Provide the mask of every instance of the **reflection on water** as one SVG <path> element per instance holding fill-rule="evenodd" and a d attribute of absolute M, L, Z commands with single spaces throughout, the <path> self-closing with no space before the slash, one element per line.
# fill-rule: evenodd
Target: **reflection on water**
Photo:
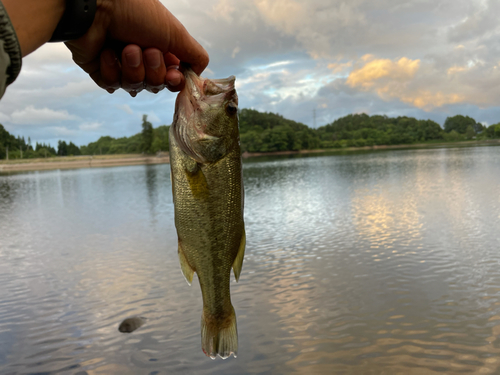
<path fill-rule="evenodd" d="M 179 271 L 168 165 L 144 166 L 0 175 L 0 373 L 13 374 L 47 373 L 104 374 L 229 374 L 242 373 L 365 374 L 500 373 L 500 235 L 500 147 L 395 151 L 346 155 L 256 159 L 245 161 L 247 252 L 240 282 L 232 284 L 233 303 L 237 313 L 240 347 L 238 359 L 210 361 L 200 349 L 201 294 L 198 287 L 188 287 Z M 124 318 L 146 317 L 143 327 L 127 335 L 117 330 Z"/>

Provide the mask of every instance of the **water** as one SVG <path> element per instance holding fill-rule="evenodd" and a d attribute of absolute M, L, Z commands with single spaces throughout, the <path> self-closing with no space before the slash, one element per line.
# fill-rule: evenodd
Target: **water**
<path fill-rule="evenodd" d="M 500 147 L 394 151 L 346 155 L 256 159 L 245 162 L 247 250 L 240 283 L 232 282 L 232 297 L 237 315 L 240 344 L 237 359 L 211 361 L 202 354 L 200 344 L 201 293 L 196 281 L 189 288 L 179 270 L 168 165 L 72 170 L 0 175 L 0 374 L 367 374 L 500 373 Z M 132 333 L 120 333 L 117 328 L 123 319 L 135 316 L 147 317 L 145 325 Z"/>

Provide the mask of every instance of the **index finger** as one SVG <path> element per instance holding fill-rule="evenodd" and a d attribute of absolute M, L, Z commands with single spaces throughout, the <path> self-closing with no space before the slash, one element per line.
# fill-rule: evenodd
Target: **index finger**
<path fill-rule="evenodd" d="M 177 57 L 180 61 L 189 63 L 196 74 L 200 75 L 208 65 L 209 61 L 209 57 L 207 52 L 188 32 L 183 25 L 179 22 L 175 16 L 171 15 L 173 19 L 171 25 L 171 39 L 169 49 L 168 51 Z"/>
<path fill-rule="evenodd" d="M 147 9 L 136 2 L 127 3 L 129 6 L 117 7 L 109 29 L 109 36 L 113 39 L 132 44 L 138 44 L 142 49 L 151 48 L 156 48 L 162 51 L 164 54 L 169 52 L 176 56 L 180 61 L 190 63 L 193 69 L 197 74 L 201 74 L 207 66 L 209 62 L 208 53 L 189 33 L 177 18 L 165 7 L 158 1 L 153 1 L 150 3 L 155 9 Z M 150 16 L 155 13 L 155 17 Z"/>

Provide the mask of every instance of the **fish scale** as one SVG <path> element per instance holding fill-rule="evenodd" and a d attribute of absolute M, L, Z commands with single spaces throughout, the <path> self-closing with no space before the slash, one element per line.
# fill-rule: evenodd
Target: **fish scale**
<path fill-rule="evenodd" d="M 232 267 L 237 281 L 240 275 L 246 242 L 243 217 L 243 194 L 241 156 L 239 141 L 238 116 L 235 110 L 238 100 L 234 86 L 234 77 L 218 80 L 210 80 L 199 77 L 189 69 L 185 69 L 186 85 L 177 97 L 174 121 L 170 129 L 170 157 L 173 195 L 175 210 L 175 221 L 178 237 L 178 251 L 181 269 L 190 285 L 194 274 L 197 273 L 203 297 L 203 309 L 201 323 L 202 349 L 207 356 L 227 358 L 232 354 L 236 357 L 238 344 L 235 312 L 230 300 L 230 272 Z"/>

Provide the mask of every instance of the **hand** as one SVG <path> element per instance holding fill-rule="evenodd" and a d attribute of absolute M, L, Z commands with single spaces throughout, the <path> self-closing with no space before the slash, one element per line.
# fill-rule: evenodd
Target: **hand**
<path fill-rule="evenodd" d="M 111 93 L 121 87 L 133 96 L 144 89 L 155 93 L 166 87 L 172 91 L 180 91 L 184 85 L 184 76 L 178 69 L 180 61 L 190 63 L 194 71 L 200 75 L 209 62 L 208 53 L 192 37 L 178 20 L 157 0 L 98 0 L 96 16 L 93 24 L 86 34 L 78 40 L 65 43 L 73 54 L 73 59 L 82 69 L 86 71 L 97 84 Z M 126 45 L 122 50 L 116 45 Z"/>

